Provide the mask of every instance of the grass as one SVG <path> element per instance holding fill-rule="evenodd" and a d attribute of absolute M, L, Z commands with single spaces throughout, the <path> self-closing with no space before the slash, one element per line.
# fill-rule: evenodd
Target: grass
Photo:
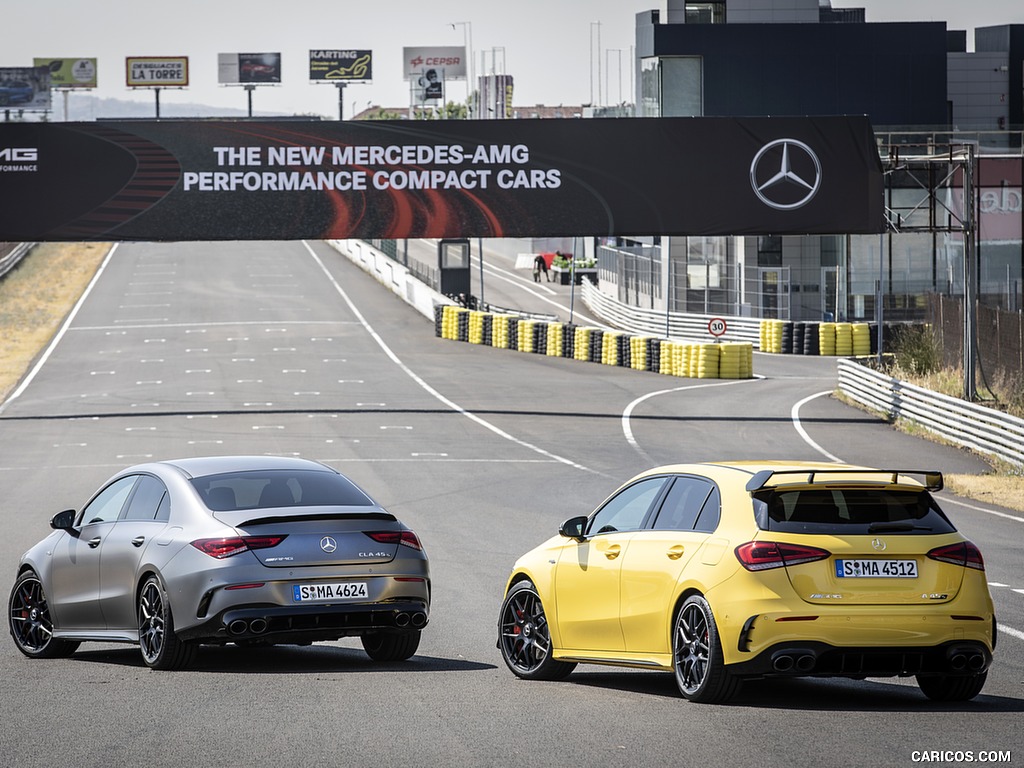
<path fill-rule="evenodd" d="M 16 267 L 0 280 L 0 401 L 4 400 L 28 371 L 37 357 L 47 346 L 91 280 L 109 249 L 109 244 L 83 243 L 46 243 L 36 246 Z"/>

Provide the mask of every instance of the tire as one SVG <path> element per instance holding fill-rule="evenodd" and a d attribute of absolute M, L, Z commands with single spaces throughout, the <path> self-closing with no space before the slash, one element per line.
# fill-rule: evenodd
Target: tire
<path fill-rule="evenodd" d="M 31 658 L 58 658 L 70 656 L 80 646 L 79 642 L 62 640 L 53 638 L 53 625 L 44 591 L 40 579 L 32 570 L 21 573 L 17 578 L 10 594 L 8 615 L 10 632 L 19 651 Z"/>
<path fill-rule="evenodd" d="M 503 659 L 512 673 L 521 678 L 532 680 L 562 680 L 576 668 L 576 663 L 559 662 L 553 658 L 549 627 L 541 599 L 532 582 L 523 580 L 517 583 L 510 589 L 501 607 L 499 622 L 499 646 Z"/>
<path fill-rule="evenodd" d="M 160 580 L 155 576 L 149 576 L 139 592 L 138 605 L 139 639 L 140 648 L 144 663 L 149 667 L 156 670 L 171 670 L 182 669 L 190 664 L 194 656 L 195 646 L 181 641 L 175 633 L 170 604 Z"/>
<path fill-rule="evenodd" d="M 739 688 L 740 681 L 726 670 L 719 636 L 710 606 L 702 596 L 692 595 L 684 601 L 673 622 L 672 650 L 675 679 L 681 695 L 688 700 L 698 703 L 723 703 L 732 697 Z"/>
<path fill-rule="evenodd" d="M 967 701 L 976 697 L 981 691 L 987 679 L 987 671 L 977 675 L 961 676 L 929 675 L 917 675 L 916 679 L 921 691 L 931 700 L 944 702 Z"/>
<path fill-rule="evenodd" d="M 380 662 L 391 662 L 407 660 L 415 654 L 420 642 L 421 632 L 417 630 L 399 633 L 372 633 L 362 636 L 361 640 L 364 650 L 372 660 Z"/>

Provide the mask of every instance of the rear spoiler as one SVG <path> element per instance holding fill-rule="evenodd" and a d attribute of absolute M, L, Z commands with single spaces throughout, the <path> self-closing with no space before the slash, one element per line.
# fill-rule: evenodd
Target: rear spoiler
<path fill-rule="evenodd" d="M 767 469 L 758 472 L 752 476 L 745 486 L 746 490 L 752 494 L 766 487 L 773 478 L 783 475 L 799 475 L 806 479 L 794 483 L 814 485 L 816 475 L 852 475 L 851 480 L 856 483 L 856 476 L 878 475 L 891 475 L 890 484 L 895 485 L 899 484 L 899 476 L 920 476 L 923 480 L 923 484 L 927 491 L 938 492 L 944 487 L 942 472 L 936 471 L 908 470 L 873 469 L 820 469 L 808 470 L 804 469 L 782 470 L 773 470 Z"/>

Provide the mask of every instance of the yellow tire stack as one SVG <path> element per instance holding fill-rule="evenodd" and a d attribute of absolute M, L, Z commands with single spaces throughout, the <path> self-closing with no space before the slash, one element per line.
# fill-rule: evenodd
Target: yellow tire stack
<path fill-rule="evenodd" d="M 752 374 L 752 343 L 724 343 L 719 345 L 719 369 L 718 378 L 733 379 L 750 378 Z"/>
<path fill-rule="evenodd" d="M 631 337 L 629 341 L 630 347 L 630 366 L 635 370 L 645 370 L 647 361 L 647 337 Z"/>
<path fill-rule="evenodd" d="M 835 331 L 836 335 L 835 342 L 835 355 L 847 357 L 853 355 L 853 345 L 852 324 L 845 322 L 840 322 L 835 324 Z"/>
<path fill-rule="evenodd" d="M 819 325 L 819 354 L 822 356 L 834 356 L 836 353 L 836 324 L 831 322 L 824 322 Z"/>
<path fill-rule="evenodd" d="M 484 321 L 485 313 L 480 311 L 471 311 L 469 317 L 469 321 L 468 342 L 474 344 L 483 344 Z"/>
<path fill-rule="evenodd" d="M 518 350 L 522 352 L 534 352 L 534 338 L 533 329 L 536 321 L 522 320 L 518 321 Z"/>
<path fill-rule="evenodd" d="M 866 323 L 858 323 L 853 325 L 852 329 L 853 347 L 853 354 L 857 356 L 867 356 L 871 354 L 871 341 L 870 326 Z"/>
<path fill-rule="evenodd" d="M 663 375 L 674 375 L 675 369 L 675 360 L 677 344 L 670 341 L 662 341 L 660 347 L 660 352 L 659 373 Z"/>
<path fill-rule="evenodd" d="M 560 324 L 554 323 L 548 326 L 546 353 L 549 356 L 561 356 L 564 331 L 564 326 Z"/>
<path fill-rule="evenodd" d="M 576 327 L 574 334 L 574 359 L 581 361 L 587 361 L 589 358 L 589 349 L 591 329 L 586 327 Z"/>
<path fill-rule="evenodd" d="M 720 352 L 718 344 L 699 344 L 697 357 L 696 378 L 719 378 L 719 373 Z"/>
<path fill-rule="evenodd" d="M 609 332 L 605 332 L 602 338 L 601 362 L 606 365 L 618 365 L 619 358 L 618 339 L 621 334 Z"/>

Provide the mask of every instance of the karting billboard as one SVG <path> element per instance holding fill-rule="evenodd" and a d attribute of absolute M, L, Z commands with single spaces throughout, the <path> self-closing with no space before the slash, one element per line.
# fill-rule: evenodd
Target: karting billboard
<path fill-rule="evenodd" d="M 3 123 L 0 129 L 0 240 L 274 240 L 352 238 L 794 234 L 877 233 L 883 226 L 882 172 L 872 130 L 866 117 L 813 117 L 805 118 L 696 118 L 464 121 L 273 122 L 247 121 L 138 121 L 82 123 Z"/>

